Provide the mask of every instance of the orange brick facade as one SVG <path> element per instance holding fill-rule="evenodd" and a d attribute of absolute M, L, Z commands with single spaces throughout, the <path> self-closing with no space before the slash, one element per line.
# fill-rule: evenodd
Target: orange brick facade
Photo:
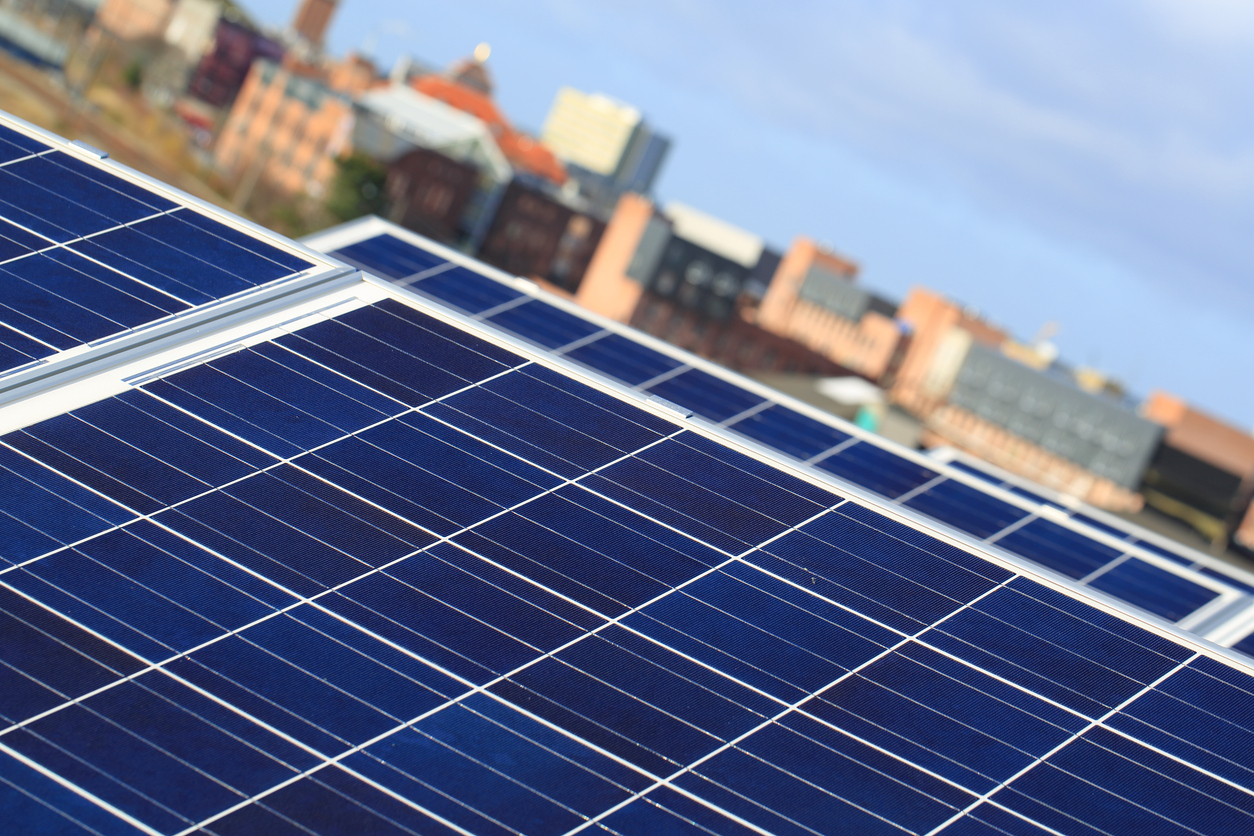
<path fill-rule="evenodd" d="M 283 66 L 259 60 L 250 71 L 215 147 L 215 161 L 218 168 L 239 192 L 247 193 L 259 179 L 286 193 L 322 196 L 336 173 L 335 158 L 349 151 L 354 112 L 348 99 L 318 80 L 317 74 L 300 65 Z M 343 87 L 359 82 L 360 72 L 343 71 L 335 80 Z"/>
<path fill-rule="evenodd" d="M 881 381 L 888 375 L 897 356 L 902 334 L 895 320 L 876 311 L 868 311 L 857 321 L 850 320 L 822 306 L 808 301 L 800 296 L 802 285 L 812 265 L 818 264 L 831 273 L 856 281 L 857 265 L 821 249 L 813 240 L 799 236 L 784 256 L 757 311 L 756 323 L 769 331 L 797 341 L 836 364 L 874 381 Z"/>

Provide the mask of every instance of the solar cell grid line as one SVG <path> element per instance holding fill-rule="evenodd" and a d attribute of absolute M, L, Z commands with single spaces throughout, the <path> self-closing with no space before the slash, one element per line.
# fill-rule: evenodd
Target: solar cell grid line
<path fill-rule="evenodd" d="M 791 704 L 780 701 L 780 710 L 776 714 L 693 762 L 656 782 L 647 790 L 636 797 L 642 797 L 647 793 L 663 787 L 672 787 L 679 777 L 699 768 L 702 764 L 735 747 L 755 734 L 777 723 L 787 716 L 800 710 L 804 704 L 813 699 L 813 694 L 807 693 Z M 825 687 L 816 690 L 825 691 L 858 674 L 863 670 L 882 660 L 909 643 L 925 631 L 943 623 L 944 619 L 923 628 L 915 635 L 902 635 L 897 642 L 853 668 L 843 672 Z M 611 816 L 628 803 L 637 800 L 633 798 L 605 811 L 598 819 Z M 1008 579 L 984 592 L 980 597 L 986 596 L 1001 588 Z M 951 617 L 977 601 L 978 598 L 946 616 Z M 578 832 L 588 826 L 599 823 L 596 818 L 572 832 Z"/>
<path fill-rule="evenodd" d="M 584 656 L 578 659 L 571 659 L 571 663 L 578 669 L 587 669 L 590 663 L 598 661 L 596 660 L 602 657 L 595 654 L 591 657 L 587 657 L 585 653 Z M 283 801 L 289 805 L 285 807 L 280 805 L 280 802 L 276 801 L 272 804 L 289 812 L 300 812 L 300 810 L 293 811 L 290 805 L 291 801 L 287 801 L 290 796 L 283 796 Z M 703 450 L 707 451 L 702 455 L 708 455 L 715 450 L 705 444 L 701 444 L 701 442 L 697 442 L 697 446 L 692 448 L 693 450 L 698 451 Z M 744 461 L 740 461 L 738 466 L 736 467 L 743 471 L 746 469 L 753 470 L 761 468 L 761 465 L 752 465 Z M 755 750 L 759 756 L 765 755 L 767 758 L 776 757 L 775 755 L 771 755 L 771 750 Z M 873 748 L 866 749 L 858 751 L 863 752 L 863 757 L 871 757 L 870 752 L 878 751 Z M 694 793 L 686 788 L 682 788 L 683 792 L 686 792 L 690 793 L 690 796 L 695 796 L 698 798 L 706 798 L 700 793 Z M 809 591 L 804 589 L 804 584 L 799 584 L 799 587 L 801 587 L 800 591 L 812 598 L 814 597 L 813 593 L 807 592 Z M 582 634 L 577 637 L 573 639 L 574 645 L 577 645 L 585 640 Z M 1002 578 L 1002 589 L 1006 584 L 1006 578 L 1009 573 L 1003 573 Z M 603 662 L 601 662 L 602 666 L 601 672 L 597 675 L 602 677 L 606 675 L 607 671 L 603 667 Z M 734 682 L 734 679 L 729 679 L 728 684 L 724 684 L 724 686 L 720 686 L 719 689 L 725 689 L 730 686 L 730 682 Z M 782 538 L 787 539 L 790 534 L 786 530 L 781 534 Z M 904 530 L 899 532 L 899 534 L 905 536 L 914 536 L 907 533 L 909 532 Z M 295 783 L 289 783 L 291 784 L 286 786 L 293 787 L 300 786 L 300 780 Z M 711 671 L 711 676 L 721 676 L 723 675 L 716 671 Z M 683 657 L 676 657 L 674 661 L 670 663 L 672 667 L 674 664 L 678 664 L 678 659 Z M 270 794 L 274 797 L 278 797 L 282 791 L 278 791 Z M 325 803 L 329 803 L 326 796 L 320 796 L 321 800 Z M 886 519 L 879 525 L 883 527 L 888 525 L 888 521 Z M 808 523 L 807 524 L 805 520 L 801 520 L 801 526 L 805 526 L 814 523 Z M 810 603 L 810 607 L 818 607 L 819 603 L 818 602 Z M 400 779 L 395 777 L 390 777 L 389 781 L 395 781 Z M 953 553 L 955 554 L 951 555 L 953 559 L 957 559 L 957 553 Z M 847 747 L 851 745 L 851 743 L 844 743 L 844 745 L 840 745 Z M 903 767 L 893 767 L 892 766 L 893 770 L 898 770 Z M 247 810 L 252 807 L 244 807 L 240 810 Z M 439 716 L 439 712 L 435 712 L 434 716 Z M 717 807 L 709 807 L 713 810 L 717 810 Z M 725 781 L 728 779 L 726 778 L 720 778 L 720 780 Z M 567 735 L 569 737 L 569 729 L 566 729 Z M 693 476 L 697 476 L 701 474 L 691 474 Z M 710 573 L 707 573 L 706 577 L 710 577 Z M 910 771 L 909 775 L 914 775 L 914 773 Z M 787 732 L 790 734 L 794 734 L 796 732 Z M 744 699 L 748 697 L 742 696 L 741 699 Z M 327 770 L 325 766 L 322 770 L 323 771 Z M 701 476 L 702 479 L 705 479 L 705 476 Z M 938 548 L 938 546 L 933 546 L 933 548 Z M 670 595 L 672 593 L 666 593 L 666 595 Z M 642 648 L 637 648 L 638 652 Z M 339 773 L 334 773 L 334 775 L 339 775 Z M 503 704 L 505 703 L 500 703 L 498 700 L 498 704 Z M 774 733 L 782 733 L 780 732 L 771 732 Z M 828 513 L 828 511 L 824 511 L 824 513 Z M 830 604 L 824 604 L 827 605 L 830 607 Z M 813 733 L 820 733 L 818 732 L 810 732 Z M 309 812 L 306 810 L 302 812 Z M 691 454 L 684 454 L 687 455 L 693 455 Z M 666 658 L 672 658 L 671 656 Z M 770 727 L 773 729 L 776 727 Z M 413 766 L 408 768 L 414 768 Z M 408 784 L 403 786 L 409 786 Z M 399 784 L 395 786 L 400 786 Z M 270 795 L 266 797 L 271 797 Z M 708 801 L 704 803 L 709 803 Z M 961 607 L 961 604 L 958 605 Z M 662 596 L 665 597 L 665 595 Z M 556 729 L 553 730 L 556 731 Z M 347 758 L 344 759 L 347 760 Z M 391 775 L 391 773 L 388 774 Z M 788 779 L 791 780 L 791 778 Z"/>
<path fill-rule="evenodd" d="M 578 360 L 597 358 L 592 367 L 639 389 L 654 392 L 753 439 L 818 467 L 879 495 L 921 511 L 938 520 L 1076 578 L 1098 579 L 1101 564 L 1079 567 L 1067 554 L 1042 551 L 1040 545 L 1009 535 L 1034 520 L 1023 516 L 1044 500 L 1019 486 L 991 487 L 971 471 L 948 467 L 911 451 L 893 448 L 869 433 L 779 395 L 621 325 L 601 320 L 573 305 L 555 300 L 553 305 L 563 305 L 567 315 L 582 316 L 608 332 L 604 337 L 585 337 L 562 347 L 562 326 L 537 343 Z M 1164 567 L 1152 548 L 1140 553 L 1171 592 L 1144 589 L 1144 577 L 1139 583 L 1117 582 L 1114 575 L 1103 582 L 1104 590 L 1156 615 L 1193 624 L 1207 624 L 1239 595 L 1240 587 L 1214 572 L 1184 572 Z M 506 306 L 516 308 L 527 293 L 542 296 L 529 281 L 510 278 L 377 219 L 352 224 L 311 238 L 314 247 L 338 253 L 346 240 L 356 255 L 378 247 L 390 254 L 405 251 L 446 258 L 460 270 L 477 268 L 476 287 L 493 285 L 510 295 Z M 654 365 L 655 375 L 642 375 L 632 361 L 619 361 L 642 351 L 671 362 L 671 367 Z M 1050 519 L 1088 539 L 1094 530 L 1083 519 Z M 614 338 L 614 354 L 598 355 L 595 347 Z M 471 313 L 455 300 L 434 292 L 430 297 Z M 1123 549 L 1110 555 L 1110 561 L 1122 560 Z M 520 334 L 536 343 L 535 333 Z"/>

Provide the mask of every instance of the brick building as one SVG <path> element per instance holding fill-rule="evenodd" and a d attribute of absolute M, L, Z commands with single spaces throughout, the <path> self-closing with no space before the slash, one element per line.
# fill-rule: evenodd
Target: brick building
<path fill-rule="evenodd" d="M 353 97 L 375 83 L 378 77 L 370 61 L 352 55 L 328 68 L 306 64 L 288 56 L 281 63 L 263 59 L 254 62 L 215 146 L 215 165 L 235 187 L 237 204 L 244 205 L 259 180 L 286 194 L 308 194 L 321 198 L 336 173 L 335 159 L 350 150 L 353 121 Z"/>
<path fill-rule="evenodd" d="M 582 305 L 736 369 L 803 372 L 822 375 L 847 374 L 841 366 L 798 342 L 754 323 L 758 304 L 780 265 L 780 257 L 757 236 L 685 206 L 673 204 L 660 212 L 650 199 L 630 192 L 620 200 L 574 297 Z"/>
<path fill-rule="evenodd" d="M 808 238 L 798 237 L 784 256 L 757 310 L 756 321 L 763 328 L 798 341 L 834 362 L 886 387 L 891 386 L 906 347 L 905 334 L 897 318 L 898 305 L 857 284 L 858 265 L 827 250 Z"/>
<path fill-rule="evenodd" d="M 429 148 L 416 147 L 399 156 L 389 164 L 386 184 L 391 220 L 434 240 L 452 242 L 459 236 L 461 220 L 474 193 L 480 176 L 477 167 Z"/>

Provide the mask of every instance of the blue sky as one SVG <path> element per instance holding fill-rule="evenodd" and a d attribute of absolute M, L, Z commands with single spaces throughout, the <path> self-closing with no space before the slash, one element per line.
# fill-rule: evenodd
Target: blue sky
<path fill-rule="evenodd" d="M 1251 0 L 1060 0 L 1045 4 L 1004 0 L 855 0 L 766 4 L 745 2 L 536 0 L 526 4 L 476 0 L 434 4 L 399 0 L 341 0 L 329 42 L 338 53 L 372 40 L 385 67 L 402 51 L 441 66 L 488 40 L 500 104 L 518 125 L 537 130 L 561 84 L 605 93 L 635 105 L 676 143 L 656 188 L 662 200 L 678 199 L 763 235 L 780 247 L 800 232 L 826 242 L 863 264 L 863 282 L 899 298 L 914 284 L 926 284 L 977 308 L 1025 339 L 1051 319 L 1062 324 L 1056 339 L 1065 360 L 1106 369 L 1140 393 L 1163 387 L 1248 429 L 1254 422 L 1254 197 L 1254 5 Z M 295 4 L 290 0 L 252 0 L 247 6 L 266 23 L 285 24 Z"/>

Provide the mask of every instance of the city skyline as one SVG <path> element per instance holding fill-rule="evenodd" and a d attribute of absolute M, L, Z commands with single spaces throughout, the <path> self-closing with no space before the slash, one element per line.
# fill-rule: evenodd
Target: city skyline
<path fill-rule="evenodd" d="M 1254 294 L 1239 281 L 1252 258 L 1239 233 L 1254 187 L 1242 134 L 1240 50 L 1254 35 L 1254 19 L 1239 4 L 1158 2 L 1135 8 L 1117 2 L 1081 12 L 1075 3 L 1032 12 L 994 9 L 976 1 L 939 12 L 912 2 L 848 5 L 830 13 L 798 8 L 774 20 L 749 7 L 724 10 L 696 2 L 674 12 L 645 4 L 630 11 L 571 3 L 543 4 L 524 13 L 490 1 L 406 12 L 405 4 L 382 2 L 363 16 L 346 0 L 331 27 L 330 46 L 337 54 L 371 41 L 384 67 L 402 50 L 437 64 L 464 56 L 481 40 L 490 41 L 501 104 L 520 124 L 537 130 L 561 84 L 605 93 L 635 105 L 677 144 L 656 188 L 663 202 L 678 198 L 786 246 L 794 234 L 810 234 L 862 263 L 866 285 L 901 297 L 912 284 L 927 284 L 973 305 L 1026 339 L 1049 319 L 1064 325 L 1057 341 L 1069 362 L 1097 366 L 1126 381 L 1138 395 L 1163 387 L 1247 429 L 1254 420 L 1254 392 L 1233 383 L 1254 376 L 1254 352 L 1241 352 L 1254 320 Z M 265 24 L 283 25 L 293 12 L 286 0 L 266 0 L 249 6 Z"/>

